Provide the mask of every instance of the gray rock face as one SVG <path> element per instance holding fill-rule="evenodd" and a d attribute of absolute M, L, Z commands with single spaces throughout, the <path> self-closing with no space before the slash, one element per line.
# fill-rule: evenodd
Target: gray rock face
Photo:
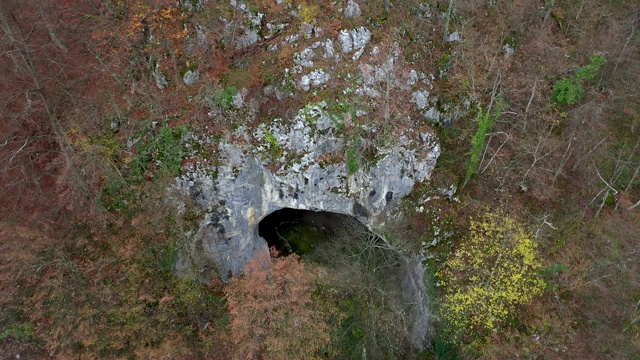
<path fill-rule="evenodd" d="M 433 337 L 433 330 L 431 313 L 424 279 L 425 269 L 420 260 L 416 258 L 405 259 L 403 272 L 402 287 L 405 303 L 414 305 L 408 308 L 409 316 L 408 318 L 412 320 L 410 332 L 412 346 L 417 349 L 423 349 Z"/>
<path fill-rule="evenodd" d="M 359 6 L 355 1 L 351 0 L 349 0 L 344 11 L 345 16 L 348 18 L 356 18 L 360 16 L 362 12 Z"/>
<path fill-rule="evenodd" d="M 167 88 L 169 84 L 167 79 L 163 74 L 159 72 L 159 65 L 156 65 L 156 69 L 152 72 L 152 75 L 155 81 L 157 87 L 162 90 Z"/>
<path fill-rule="evenodd" d="M 260 32 L 262 27 L 262 23 L 265 18 L 265 14 L 253 10 L 245 4 L 235 0 L 231 0 L 230 5 L 233 9 L 234 14 L 240 14 L 243 21 L 229 21 L 224 31 L 226 40 L 233 43 L 237 48 L 243 48 L 254 44 L 260 40 Z"/>
<path fill-rule="evenodd" d="M 193 12 L 202 10 L 203 7 L 207 0 L 180 0 L 180 5 L 185 9 Z"/>
<path fill-rule="evenodd" d="M 353 216 L 372 230 L 383 225 L 387 216 L 412 189 L 415 183 L 429 179 L 441 150 L 431 133 L 422 133 L 416 139 L 401 135 L 396 143 L 378 150 L 379 162 L 361 167 L 351 175 L 344 161 L 331 163 L 322 159 L 333 154 L 341 156 L 349 144 L 339 136 L 336 126 L 324 109 L 324 103 L 307 105 L 288 125 L 277 119 L 269 125 L 262 125 L 252 134 L 247 134 L 244 128 L 239 129 L 236 138 L 251 138 L 253 145 L 242 142 L 221 144 L 220 167 L 195 170 L 177 179 L 176 187 L 185 198 L 190 198 L 204 217 L 197 230 L 193 231 L 188 254 L 179 263 L 179 270 L 186 271 L 196 267 L 205 277 L 218 275 L 225 279 L 241 272 L 247 260 L 259 251 L 267 248 L 267 244 L 258 234 L 258 224 L 265 217 L 278 209 L 289 208 L 333 212 Z"/>
<path fill-rule="evenodd" d="M 354 61 L 358 60 L 365 50 L 365 46 L 371 41 L 372 35 L 368 29 L 364 27 L 359 27 L 361 28 L 350 30 L 342 30 L 338 36 L 338 40 L 341 45 L 343 53 L 349 53 L 355 50 L 355 53 L 352 58 L 353 62 Z"/>
<path fill-rule="evenodd" d="M 300 79 L 299 85 L 303 90 L 308 91 L 312 85 L 313 86 L 316 87 L 329 81 L 331 77 L 329 73 L 324 72 L 321 68 L 313 71 L 307 75 L 302 76 L 301 81 Z"/>
<path fill-rule="evenodd" d="M 452 33 L 447 37 L 447 41 L 450 42 L 461 42 L 462 40 L 460 34 L 456 31 Z"/>
<path fill-rule="evenodd" d="M 411 100 L 424 117 L 426 119 L 435 125 L 446 126 L 450 125 L 453 121 L 467 112 L 470 106 L 470 102 L 466 101 L 452 108 L 450 105 L 446 104 L 441 105 L 443 112 L 438 107 L 438 97 L 429 97 L 429 92 L 425 90 L 421 90 L 413 92 Z"/>
<path fill-rule="evenodd" d="M 185 73 L 183 77 L 183 81 L 185 85 L 190 86 L 196 83 L 199 78 L 200 74 L 199 71 L 195 70 L 190 70 Z"/>

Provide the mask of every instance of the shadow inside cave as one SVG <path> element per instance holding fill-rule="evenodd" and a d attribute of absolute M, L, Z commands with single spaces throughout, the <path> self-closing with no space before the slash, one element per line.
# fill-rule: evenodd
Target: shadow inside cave
<path fill-rule="evenodd" d="M 339 213 L 288 208 L 283 208 L 272 213 L 265 217 L 259 224 L 259 235 L 266 240 L 269 247 L 275 247 L 281 254 L 286 255 L 293 253 L 301 255 L 307 254 L 313 250 L 319 243 L 329 240 L 340 232 L 350 228 L 349 224 L 356 222 L 363 227 L 356 219 Z"/>

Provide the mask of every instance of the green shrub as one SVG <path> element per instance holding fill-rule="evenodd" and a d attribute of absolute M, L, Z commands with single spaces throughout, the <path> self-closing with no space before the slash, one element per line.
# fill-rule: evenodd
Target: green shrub
<path fill-rule="evenodd" d="M 581 68 L 576 71 L 575 76 L 579 79 L 584 81 L 593 79 L 604 63 L 606 63 L 606 58 L 601 54 L 594 54 L 591 59 L 589 64 Z"/>
<path fill-rule="evenodd" d="M 565 272 L 567 271 L 567 267 L 565 264 L 561 263 L 557 263 L 557 264 L 548 265 L 541 271 L 541 275 L 545 278 L 549 278 L 554 276 L 560 273 Z"/>
<path fill-rule="evenodd" d="M 222 109 L 226 109 L 228 110 L 232 108 L 233 104 L 233 98 L 239 91 L 235 86 L 229 86 L 216 95 L 214 99 L 214 102 L 216 106 Z"/>
<path fill-rule="evenodd" d="M 478 106 L 478 114 L 477 118 L 478 128 L 472 140 L 472 144 L 470 152 L 470 157 L 467 163 L 467 173 L 465 179 L 467 182 L 477 172 L 485 142 L 486 135 L 500 117 L 502 112 L 506 108 L 507 104 L 503 100 L 502 95 L 498 95 L 495 101 L 495 108 L 492 115 L 490 111 L 484 112 L 480 106 Z"/>
<path fill-rule="evenodd" d="M 122 180 L 118 179 L 119 180 L 114 180 L 106 184 L 102 191 L 99 201 L 101 205 L 109 211 L 121 212 L 125 210 L 134 198 L 132 192 L 128 189 L 128 185 Z"/>
<path fill-rule="evenodd" d="M 552 93 L 552 98 L 555 103 L 559 105 L 571 105 L 575 104 L 578 100 L 582 98 L 584 92 L 582 87 L 579 82 L 572 78 L 564 78 L 557 81 L 554 85 Z"/>
<path fill-rule="evenodd" d="M 183 125 L 172 127 L 163 125 L 155 129 L 147 127 L 136 134 L 138 141 L 135 146 L 135 151 L 132 157 L 121 161 L 127 165 L 120 169 L 120 176 L 108 179 L 101 192 L 98 202 L 109 211 L 117 212 L 126 216 L 130 216 L 140 209 L 135 203 L 139 195 L 134 185 L 140 184 L 144 179 L 151 179 L 161 176 L 178 176 L 181 172 L 182 161 L 187 153 L 184 137 L 188 131 L 187 127 Z"/>
<path fill-rule="evenodd" d="M 559 80 L 554 84 L 552 92 L 552 98 L 555 103 L 562 106 L 567 105 L 572 105 L 581 99 L 584 94 L 583 86 L 583 82 L 593 79 L 604 63 L 606 63 L 606 58 L 601 54 L 594 54 L 591 59 L 589 64 L 578 69 L 573 77 L 566 77 Z"/>
<path fill-rule="evenodd" d="M 181 168 L 181 163 L 186 153 L 185 145 L 182 139 L 187 132 L 187 127 L 182 125 L 171 128 L 167 124 L 160 127 L 155 135 L 140 135 L 143 137 L 136 145 L 136 152 L 134 157 L 129 164 L 128 176 L 127 180 L 132 183 L 140 183 L 144 178 L 146 172 L 152 169 L 154 170 L 151 175 L 155 176 L 159 172 L 165 175 L 175 176 L 180 174 Z"/>
<path fill-rule="evenodd" d="M 12 325 L 3 330 L 0 334 L 0 342 L 10 337 L 22 341 L 28 341 L 34 338 L 33 326 L 27 323 L 25 324 L 18 324 Z"/>

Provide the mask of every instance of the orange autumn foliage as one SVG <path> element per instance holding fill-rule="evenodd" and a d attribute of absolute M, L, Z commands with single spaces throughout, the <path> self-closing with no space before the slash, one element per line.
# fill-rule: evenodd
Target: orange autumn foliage
<path fill-rule="evenodd" d="M 231 319 L 231 336 L 235 347 L 234 358 L 250 359 L 261 358 L 272 359 L 315 358 L 318 351 L 327 345 L 329 338 L 329 329 L 321 313 L 313 303 L 311 277 L 296 254 L 277 258 L 277 250 L 271 249 L 272 259 L 266 251 L 261 253 L 249 261 L 244 270 L 244 275 L 233 277 L 228 283 L 225 290 Z"/>

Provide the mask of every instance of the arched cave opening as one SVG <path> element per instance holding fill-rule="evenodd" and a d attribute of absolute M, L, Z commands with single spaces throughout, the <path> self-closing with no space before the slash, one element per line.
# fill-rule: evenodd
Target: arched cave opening
<path fill-rule="evenodd" d="M 267 241 L 269 247 L 276 247 L 282 255 L 299 254 L 306 262 L 314 264 L 315 269 L 322 268 L 323 276 L 316 278 L 321 289 L 335 289 L 321 292 L 328 296 L 322 300 L 348 313 L 348 320 L 340 329 L 342 338 L 351 338 L 352 334 L 373 334 L 367 346 L 372 353 L 391 354 L 398 349 L 386 345 L 400 343 L 404 346 L 414 345 L 420 348 L 427 340 L 430 327 L 430 322 L 422 261 L 406 257 L 400 249 L 371 231 L 354 217 L 336 213 L 284 208 L 268 215 L 258 225 L 258 234 Z M 354 339 L 360 349 L 365 338 Z M 332 296 L 335 292 L 341 294 L 338 300 Z M 347 310 L 344 304 L 350 304 Z"/>
<path fill-rule="evenodd" d="M 286 255 L 293 253 L 301 255 L 308 253 L 314 249 L 320 243 L 328 239 L 344 229 L 347 222 L 352 223 L 358 221 L 351 217 L 346 215 L 331 212 L 306 210 L 289 208 L 283 208 L 272 213 L 265 217 L 259 224 L 258 230 L 260 236 L 266 240 L 269 247 L 276 247 L 281 254 Z"/>

